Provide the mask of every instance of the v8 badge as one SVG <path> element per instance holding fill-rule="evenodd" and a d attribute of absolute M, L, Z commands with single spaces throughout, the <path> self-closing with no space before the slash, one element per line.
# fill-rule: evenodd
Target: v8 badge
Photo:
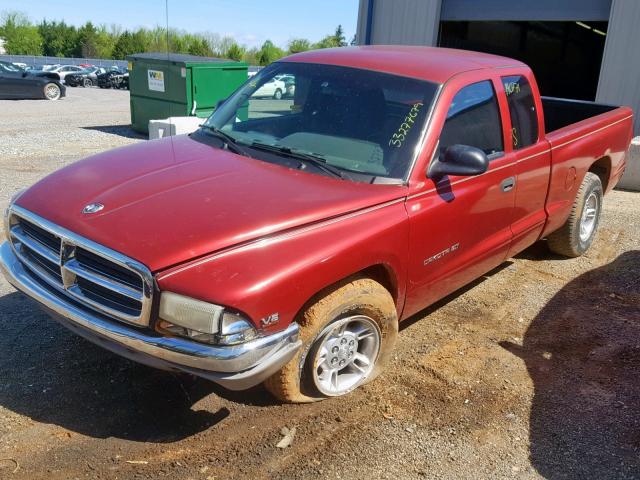
<path fill-rule="evenodd" d="M 279 320 L 279 314 L 280 313 L 276 312 L 268 316 L 261 319 L 261 324 L 264 328 L 265 327 L 272 325 L 278 322 Z"/>

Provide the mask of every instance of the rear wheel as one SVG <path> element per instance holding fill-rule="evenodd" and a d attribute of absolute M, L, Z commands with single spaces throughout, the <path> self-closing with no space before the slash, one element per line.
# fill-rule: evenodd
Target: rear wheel
<path fill-rule="evenodd" d="M 283 94 L 282 90 L 278 88 L 274 93 L 273 98 L 277 100 L 283 99 L 282 98 Z"/>
<path fill-rule="evenodd" d="M 361 278 L 348 282 L 343 282 L 319 298 L 305 310 L 300 319 L 300 337 L 304 345 L 291 361 L 265 382 L 266 388 L 281 401 L 296 403 L 309 402 L 344 395 L 372 380 L 381 372 L 393 349 L 398 334 L 398 322 L 395 304 L 389 292 L 379 283 L 367 278 Z"/>
<path fill-rule="evenodd" d="M 84 79 L 83 80 L 83 87 L 91 87 L 93 86 L 93 82 L 90 78 L 86 78 Z"/>
<path fill-rule="evenodd" d="M 57 84 L 53 83 L 47 83 L 44 87 L 44 95 L 47 100 L 57 100 L 60 98 L 61 94 L 61 90 L 59 86 Z"/>
<path fill-rule="evenodd" d="M 549 235 L 547 242 L 550 249 L 555 253 L 569 257 L 577 257 L 583 255 L 592 244 L 596 234 L 602 208 L 603 190 L 600 177 L 588 171 L 579 189 L 570 214 L 565 224 L 558 230 Z"/>

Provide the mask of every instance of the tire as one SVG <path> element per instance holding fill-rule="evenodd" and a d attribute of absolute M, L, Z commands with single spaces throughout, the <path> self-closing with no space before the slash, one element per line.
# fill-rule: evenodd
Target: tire
<path fill-rule="evenodd" d="M 47 83 L 43 89 L 44 98 L 53 101 L 58 100 L 61 96 L 61 89 L 57 84 L 53 83 Z"/>
<path fill-rule="evenodd" d="M 83 87 L 88 88 L 93 86 L 93 82 L 91 79 L 87 78 L 85 78 L 82 83 Z"/>
<path fill-rule="evenodd" d="M 331 397 L 344 395 L 377 377 L 390 357 L 398 335 L 398 319 L 394 301 L 388 290 L 379 283 L 369 278 L 357 278 L 345 281 L 317 296 L 299 318 L 300 335 L 303 345 L 294 358 L 280 370 L 264 382 L 268 391 L 281 401 L 291 403 L 303 403 L 316 401 Z M 328 384 L 323 365 L 337 374 L 330 376 Z M 326 387 L 329 383 L 333 385 L 334 377 L 341 388 Z M 369 363 L 365 364 L 362 357 L 370 359 Z M 338 361 L 329 365 L 339 357 Z"/>
<path fill-rule="evenodd" d="M 593 173 L 587 172 L 582 183 L 579 188 L 569 217 L 562 227 L 548 236 L 547 241 L 548 246 L 552 252 L 568 257 L 578 257 L 582 255 L 589 249 L 596 235 L 602 209 L 603 195 L 603 188 L 600 178 Z"/>
<path fill-rule="evenodd" d="M 282 98 L 283 94 L 282 90 L 278 88 L 274 93 L 273 98 L 277 100 L 283 99 Z"/>

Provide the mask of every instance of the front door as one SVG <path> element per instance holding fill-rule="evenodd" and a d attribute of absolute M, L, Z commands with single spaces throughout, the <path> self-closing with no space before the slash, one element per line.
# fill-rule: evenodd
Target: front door
<path fill-rule="evenodd" d="M 512 158 L 505 154 L 505 132 L 501 118 L 501 106 L 497 94 L 502 88 L 498 79 L 485 79 L 466 83 L 458 80 L 458 86 L 448 86 L 439 101 L 449 105 L 448 112 L 440 127 L 435 124 L 430 128 L 441 128 L 436 155 L 441 155 L 448 146 L 459 144 L 481 148 L 491 162 L 486 173 L 474 176 L 452 176 L 439 179 L 425 179 L 425 189 L 411 195 L 407 201 L 407 210 L 410 220 L 408 292 L 404 316 L 414 313 L 490 270 L 505 260 L 512 237 L 510 225 L 515 201 L 515 168 Z"/>

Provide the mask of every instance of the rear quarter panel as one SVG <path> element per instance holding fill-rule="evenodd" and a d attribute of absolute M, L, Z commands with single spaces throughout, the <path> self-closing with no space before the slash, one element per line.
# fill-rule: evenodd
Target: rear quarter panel
<path fill-rule="evenodd" d="M 563 225 L 569 216 L 578 189 L 590 167 L 597 161 L 603 158 L 608 159 L 610 166 L 605 193 L 612 189 L 624 170 L 626 158 L 632 135 L 632 110 L 627 107 L 621 107 L 611 111 L 556 130 L 547 134 L 547 139 L 550 145 L 552 154 L 552 165 L 548 196 L 546 205 L 548 220 L 542 235 L 549 234 Z"/>
<path fill-rule="evenodd" d="M 261 319 L 277 313 L 280 321 L 265 330 L 274 331 L 284 328 L 293 320 L 306 302 L 322 289 L 340 280 L 371 266 L 382 265 L 388 273 L 391 281 L 394 298 L 399 314 L 404 303 L 408 236 L 408 224 L 403 197 L 384 204 L 287 232 L 214 254 L 158 274 L 157 281 L 159 288 L 233 308 L 247 314 L 259 328 Z"/>

